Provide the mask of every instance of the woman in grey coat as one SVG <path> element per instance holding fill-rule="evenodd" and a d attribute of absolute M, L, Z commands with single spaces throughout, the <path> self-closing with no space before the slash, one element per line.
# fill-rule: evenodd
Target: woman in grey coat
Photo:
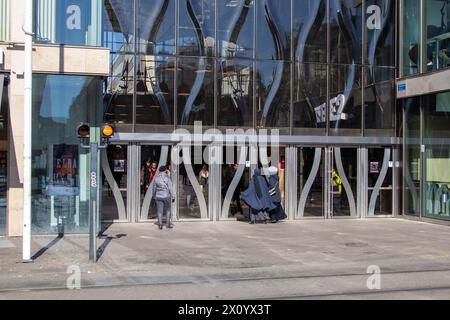
<path fill-rule="evenodd" d="M 168 168 L 164 166 L 159 169 L 159 173 L 155 176 L 153 187 L 153 198 L 155 199 L 157 207 L 158 221 L 159 229 L 162 230 L 163 228 L 163 213 L 166 212 L 166 224 L 167 228 L 171 229 L 173 228 L 172 219 L 172 203 L 175 202 L 176 196 L 175 189 L 172 181 L 169 175 Z"/>

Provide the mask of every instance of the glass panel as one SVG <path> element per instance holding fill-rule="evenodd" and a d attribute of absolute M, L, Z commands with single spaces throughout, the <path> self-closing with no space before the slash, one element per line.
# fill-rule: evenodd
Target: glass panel
<path fill-rule="evenodd" d="M 218 91 L 217 95 L 218 99 L 218 126 L 233 127 L 253 127 L 253 103 L 254 99 L 253 76 L 253 64 L 251 60 L 234 59 L 232 60 L 220 60 L 218 67 Z"/>
<path fill-rule="evenodd" d="M 427 96 L 424 99 L 424 141 L 426 148 L 424 163 L 425 167 L 424 172 L 425 177 L 424 182 L 424 197 L 423 201 L 425 209 L 424 213 L 426 217 L 441 219 L 450 220 L 450 129 L 449 125 L 450 121 L 450 92 Z"/>
<path fill-rule="evenodd" d="M 133 53 L 134 49 L 134 5 L 128 0 L 106 0 L 104 5 L 103 40 L 103 46 L 109 48 L 112 55 L 120 53 L 122 54 Z"/>
<path fill-rule="evenodd" d="M 331 65 L 330 70 L 330 127 L 333 129 L 330 134 L 339 134 L 340 129 L 361 129 L 362 115 L 362 86 L 361 67 L 355 65 L 341 66 Z"/>
<path fill-rule="evenodd" d="M 205 126 L 214 126 L 214 79 L 213 60 L 205 58 L 179 58 L 178 77 L 178 124 L 182 126 L 192 126 L 196 122 L 200 122 Z"/>
<path fill-rule="evenodd" d="M 189 56 L 215 56 L 215 0 L 186 0 L 184 1 L 179 1 L 179 31 L 178 40 L 179 54 Z"/>
<path fill-rule="evenodd" d="M 110 145 L 106 152 L 106 157 L 103 161 L 102 166 L 103 170 L 102 207 L 102 223 L 105 224 L 118 220 L 123 221 L 127 221 L 127 214 L 126 210 L 128 191 L 127 193 L 128 171 L 128 145 Z"/>
<path fill-rule="evenodd" d="M 88 189 L 86 185 L 88 178 L 88 160 L 86 150 L 80 150 L 78 139 L 75 134 L 77 126 L 81 122 L 87 122 L 94 126 L 99 122 L 101 118 L 99 105 L 101 105 L 101 83 L 98 78 L 81 76 L 33 75 L 33 108 L 32 173 L 32 229 L 34 233 L 86 233 L 88 226 Z"/>
<path fill-rule="evenodd" d="M 290 102 L 291 98 L 290 94 L 291 72 L 291 64 L 281 61 L 260 61 L 256 63 L 257 93 L 256 98 L 257 128 L 286 128 L 290 126 Z"/>
<path fill-rule="evenodd" d="M 226 57 L 230 58 L 237 57 L 241 57 L 252 58 L 254 55 L 254 21 L 255 11 L 254 6 L 255 0 L 222 0 L 217 2 L 218 18 L 218 23 L 217 38 L 220 57 Z"/>
<path fill-rule="evenodd" d="M 8 87 L 3 85 L 3 81 L 0 81 L 0 88 L 3 92 L 0 95 L 0 163 L 0 236 L 5 235 L 7 208 L 8 179 L 8 170 L 7 172 L 8 164 L 8 112 L 9 106 L 8 91 Z"/>
<path fill-rule="evenodd" d="M 210 179 L 209 170 L 209 166 L 204 162 L 204 158 L 202 156 L 208 153 L 206 147 L 187 147 L 182 149 L 181 155 L 183 160 L 179 167 L 178 197 L 179 215 L 179 219 L 208 219 L 208 206 L 209 184 Z"/>
<path fill-rule="evenodd" d="M 34 21 L 35 41 L 39 43 L 65 44 L 76 45 L 101 46 L 102 42 L 103 0 L 34 0 Z"/>
<path fill-rule="evenodd" d="M 446 68 L 450 66 L 450 0 L 425 0 L 426 19 L 427 41 L 427 69 L 430 71 Z"/>
<path fill-rule="evenodd" d="M 245 165 L 250 156 L 249 154 L 248 147 L 239 148 L 231 147 L 227 147 L 223 149 L 224 161 L 222 167 L 221 192 L 222 196 L 221 203 L 222 210 L 226 210 L 226 206 L 229 205 L 229 209 L 226 215 L 222 212 L 221 218 L 234 218 L 240 221 L 250 221 L 250 209 L 246 203 L 241 199 L 240 194 L 248 188 L 249 183 L 251 176 L 251 168 Z"/>
<path fill-rule="evenodd" d="M 365 99 L 365 129 L 388 129 L 393 130 L 389 136 L 392 136 L 395 125 L 395 79 L 395 70 L 388 68 L 366 68 L 365 77 L 364 97 Z"/>
<path fill-rule="evenodd" d="M 393 210 L 392 204 L 393 198 L 393 164 L 392 159 L 393 155 L 392 150 L 380 148 L 372 148 L 368 150 L 369 170 L 368 184 L 369 192 L 369 216 L 384 215 L 393 215 Z"/>
<path fill-rule="evenodd" d="M 140 209 L 141 207 L 140 217 L 140 221 L 157 219 L 157 209 L 155 199 L 152 198 L 153 194 L 152 195 L 153 180 L 158 173 L 161 166 L 171 167 L 171 147 L 167 146 L 141 146 L 140 181 Z"/>
<path fill-rule="evenodd" d="M 405 168 L 404 175 L 404 213 L 410 215 L 419 216 L 420 212 L 420 183 L 421 179 L 420 160 L 421 162 L 420 149 L 420 98 L 409 98 L 404 101 L 405 128 L 404 131 L 405 140 L 404 153 L 404 164 Z"/>
<path fill-rule="evenodd" d="M 137 124 L 174 125 L 174 120 L 175 72 L 175 59 L 161 56 L 140 55 L 140 64 L 137 75 L 136 94 L 136 120 Z"/>
<path fill-rule="evenodd" d="M 298 167 L 297 188 L 298 192 L 297 199 L 299 199 L 299 205 L 297 213 L 297 217 L 304 217 L 308 218 L 313 217 L 324 217 L 324 162 L 324 153 L 322 148 L 302 148 L 304 147 L 298 149 Z"/>
<path fill-rule="evenodd" d="M 290 60 L 291 54 L 291 0 L 285 0 L 281 1 L 277 0 L 261 0 L 257 2 L 257 24 L 256 28 L 257 32 L 257 36 L 256 57 L 259 59 L 274 60 Z"/>
<path fill-rule="evenodd" d="M 176 53 L 175 40 L 175 6 L 176 0 L 138 0 L 136 5 L 137 7 L 137 39 L 139 52 L 147 54 L 168 54 L 172 55 Z"/>
<path fill-rule="evenodd" d="M 396 23 L 395 16 L 396 0 L 368 0 L 364 2 L 365 20 L 365 24 L 364 29 L 366 33 L 365 36 L 365 53 L 366 61 L 364 61 L 370 65 L 379 67 L 386 66 L 395 67 L 395 34 L 396 30 L 395 27 Z"/>
<path fill-rule="evenodd" d="M 353 0 L 335 0 L 330 2 L 330 51 L 331 63 L 339 63 L 344 64 L 361 63 L 362 59 L 362 17 L 363 6 L 360 1 L 357 1 L 357 6 Z"/>
<path fill-rule="evenodd" d="M 312 62 L 327 63 L 327 16 L 326 12 L 327 2 L 326 0 L 294 0 L 293 3 L 294 8 L 293 33 L 294 50 L 295 60 L 301 63 Z"/>
<path fill-rule="evenodd" d="M 403 62 L 401 66 L 401 75 L 405 76 L 419 73 L 420 69 L 421 52 L 420 43 L 421 26 L 420 19 L 421 16 L 420 11 L 420 0 L 402 0 L 403 12 L 401 13 L 403 24 L 401 27 L 402 33 L 401 37 L 402 43 L 400 44 L 402 57 Z"/>
<path fill-rule="evenodd" d="M 334 148 L 334 159 L 331 179 L 332 207 L 332 215 L 335 217 L 356 217 L 357 215 L 356 201 L 358 193 L 358 186 L 357 167 L 358 163 L 357 148 Z"/>
<path fill-rule="evenodd" d="M 294 124 L 294 128 L 322 128 L 321 132 L 325 132 L 326 124 L 326 115 L 325 111 L 327 92 L 327 65 L 323 64 L 295 64 L 294 83 L 294 108 L 293 112 Z"/>

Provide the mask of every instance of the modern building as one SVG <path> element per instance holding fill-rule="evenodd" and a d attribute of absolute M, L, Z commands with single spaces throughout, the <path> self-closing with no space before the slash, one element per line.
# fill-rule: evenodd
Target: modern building
<path fill-rule="evenodd" d="M 152 177 L 151 166 L 170 165 L 178 192 L 174 207 L 177 220 L 202 221 L 244 220 L 249 210 L 239 200 L 239 191 L 246 187 L 255 165 L 252 159 L 261 162 L 269 155 L 280 170 L 284 206 L 291 220 L 353 218 L 404 217 L 450 223 L 450 0 L 77 0 L 36 0 L 34 5 L 32 224 L 33 234 L 65 233 L 84 233 L 88 231 L 89 164 L 88 151 L 81 149 L 75 132 L 79 123 L 88 123 L 92 126 L 91 138 L 98 141 L 101 123 L 113 123 L 117 132 L 108 149 L 101 152 L 101 182 L 99 211 L 102 223 L 150 222 L 156 217 L 149 187 Z M 18 236 L 22 233 L 23 131 L 23 0 L 0 0 L 0 83 L 1 93 L 0 140 L 0 234 Z M 262 148 L 241 138 L 253 130 L 263 139 L 279 131 L 278 156 L 274 146 Z M 173 163 L 172 153 L 194 159 L 198 149 L 205 152 L 204 163 Z M 177 144 L 175 138 L 204 138 L 194 147 Z M 221 131 L 227 141 L 240 140 L 237 144 L 224 146 L 214 144 Z M 205 164 L 209 174 L 206 185 L 197 178 Z M 214 155 L 226 160 L 220 163 L 206 161 Z M 181 128 L 186 134 L 172 134 Z"/>

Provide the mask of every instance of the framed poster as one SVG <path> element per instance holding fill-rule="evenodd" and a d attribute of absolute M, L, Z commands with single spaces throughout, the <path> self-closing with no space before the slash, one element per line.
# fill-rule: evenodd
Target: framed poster
<path fill-rule="evenodd" d="M 126 171 L 126 160 L 122 159 L 115 159 L 113 164 L 115 174 L 116 173 L 125 173 Z"/>
<path fill-rule="evenodd" d="M 79 194 L 78 182 L 79 168 L 78 164 L 79 158 L 79 146 L 77 145 L 56 144 L 51 146 L 49 154 L 49 168 L 50 182 L 47 188 L 48 194 L 54 196 L 74 196 Z"/>
<path fill-rule="evenodd" d="M 378 162 L 370 162 L 370 167 L 369 165 L 370 173 L 380 173 L 380 163 Z"/>

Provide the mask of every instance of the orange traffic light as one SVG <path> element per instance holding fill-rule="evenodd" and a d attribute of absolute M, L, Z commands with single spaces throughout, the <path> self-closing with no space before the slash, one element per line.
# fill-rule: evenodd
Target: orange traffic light
<path fill-rule="evenodd" d="M 102 136 L 105 138 L 110 138 L 114 136 L 115 130 L 113 126 L 108 124 L 107 124 L 102 127 Z"/>

